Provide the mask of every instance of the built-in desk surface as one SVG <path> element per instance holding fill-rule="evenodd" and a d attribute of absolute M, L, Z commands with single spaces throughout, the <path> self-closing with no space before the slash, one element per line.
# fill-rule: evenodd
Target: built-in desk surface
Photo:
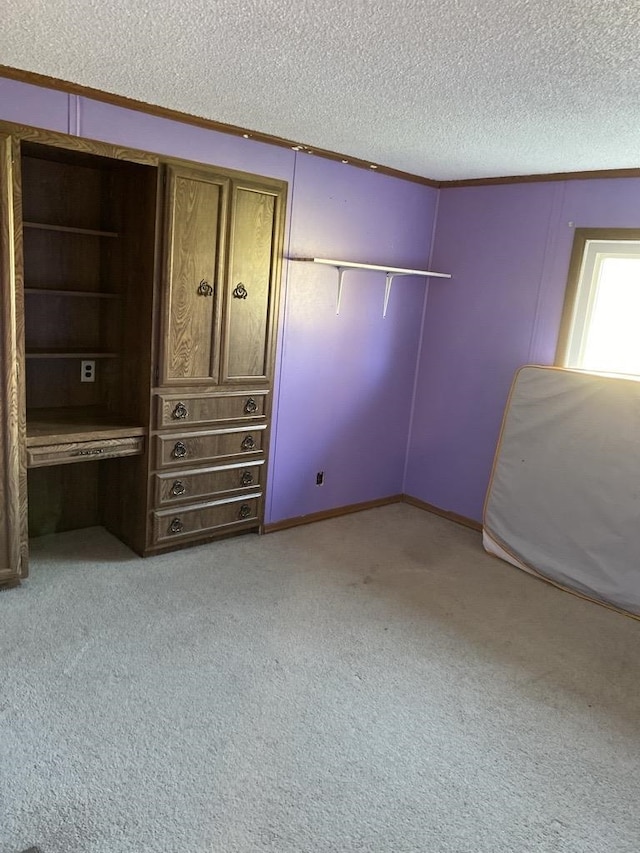
<path fill-rule="evenodd" d="M 30 468 L 142 454 L 144 445 L 145 428 L 94 409 L 46 409 L 32 410 L 27 413 L 27 463 Z"/>

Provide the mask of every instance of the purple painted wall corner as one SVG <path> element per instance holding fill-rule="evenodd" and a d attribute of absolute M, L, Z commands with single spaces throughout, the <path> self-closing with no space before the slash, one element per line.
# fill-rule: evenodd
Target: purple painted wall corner
<path fill-rule="evenodd" d="M 278 412 L 274 438 L 268 518 L 271 522 L 400 493 L 425 290 L 423 278 L 400 279 L 395 282 L 386 318 L 382 318 L 385 278 L 383 273 L 353 271 L 345 274 L 341 311 L 336 316 L 337 270 L 308 263 L 288 262 L 282 348 L 279 353 Z M 291 238 L 288 257 L 326 257 L 421 268 L 428 258 L 437 194 L 433 189 L 300 154 L 297 159 L 291 204 Z M 324 485 L 315 485 L 316 472 L 325 471 Z"/>
<path fill-rule="evenodd" d="M 572 244 L 574 227 L 640 227 L 640 179 L 608 179 L 490 186 L 441 190 L 432 264 L 454 274 L 452 281 L 430 288 L 418 372 L 416 402 L 409 444 L 405 492 L 440 507 L 479 521 L 505 404 L 514 372 L 525 363 L 553 364 Z"/>

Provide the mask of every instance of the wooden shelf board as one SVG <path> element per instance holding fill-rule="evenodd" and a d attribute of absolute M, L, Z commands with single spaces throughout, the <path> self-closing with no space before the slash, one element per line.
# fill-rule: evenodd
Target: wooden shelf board
<path fill-rule="evenodd" d="M 84 359 L 117 358 L 119 353 L 111 352 L 97 351 L 86 349 L 72 350 L 32 350 L 25 353 L 27 359 L 73 359 L 77 358 Z"/>
<path fill-rule="evenodd" d="M 80 297 L 104 299 L 122 299 L 121 295 L 114 293 L 104 293 L 92 291 L 87 291 L 58 289 L 38 288 L 24 287 L 25 294 L 67 297 Z"/>
<path fill-rule="evenodd" d="M 123 438 L 135 436 L 143 436 L 147 434 L 145 427 L 128 422 L 123 418 L 107 414 L 96 408 L 72 407 L 68 408 L 38 409 L 27 410 L 27 447 L 115 438 Z"/>
<path fill-rule="evenodd" d="M 102 237 L 115 238 L 119 236 L 117 232 L 102 230 L 51 224 L 28 221 L 23 221 L 23 227 L 31 229 L 52 231 Z"/>

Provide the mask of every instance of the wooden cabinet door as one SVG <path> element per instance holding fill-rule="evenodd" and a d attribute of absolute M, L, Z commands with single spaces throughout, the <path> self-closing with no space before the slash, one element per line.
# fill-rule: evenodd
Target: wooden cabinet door
<path fill-rule="evenodd" d="M 228 276 L 225 297 L 225 322 L 221 377 L 223 383 L 266 381 L 271 371 L 274 316 L 276 308 L 275 292 L 279 271 L 283 210 L 282 190 L 249 183 L 234 182 L 232 198 Z"/>
<path fill-rule="evenodd" d="M 22 260 L 22 244 L 19 178 L 14 174 L 13 163 L 19 163 L 19 146 L 9 135 L 0 134 L 0 308 L 2 329 L 0 339 L 1 376 L 0 383 L 0 438 L 2 450 L 0 456 L 0 585 L 12 584 L 27 573 L 27 530 L 24 384 Z"/>
<path fill-rule="evenodd" d="M 219 285 L 224 257 L 225 214 L 228 195 L 229 180 L 210 171 L 178 167 L 167 167 L 166 242 L 165 248 L 163 326 L 162 331 L 160 381 L 164 385 L 195 384 L 216 384 L 218 380 L 221 317 Z"/>

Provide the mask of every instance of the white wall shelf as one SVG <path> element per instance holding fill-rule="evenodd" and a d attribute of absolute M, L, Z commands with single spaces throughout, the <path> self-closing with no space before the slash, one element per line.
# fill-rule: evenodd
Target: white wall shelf
<path fill-rule="evenodd" d="M 386 277 L 386 283 L 383 308 L 383 317 L 386 317 L 388 303 L 394 278 L 400 276 L 416 276 L 445 278 L 449 279 L 453 276 L 449 274 L 425 270 L 386 266 L 346 261 L 337 259 L 293 257 L 288 259 L 294 261 L 315 263 L 334 267 L 338 272 L 338 285 L 336 314 L 340 313 L 343 279 L 344 273 L 349 270 L 377 271 L 384 272 Z"/>

